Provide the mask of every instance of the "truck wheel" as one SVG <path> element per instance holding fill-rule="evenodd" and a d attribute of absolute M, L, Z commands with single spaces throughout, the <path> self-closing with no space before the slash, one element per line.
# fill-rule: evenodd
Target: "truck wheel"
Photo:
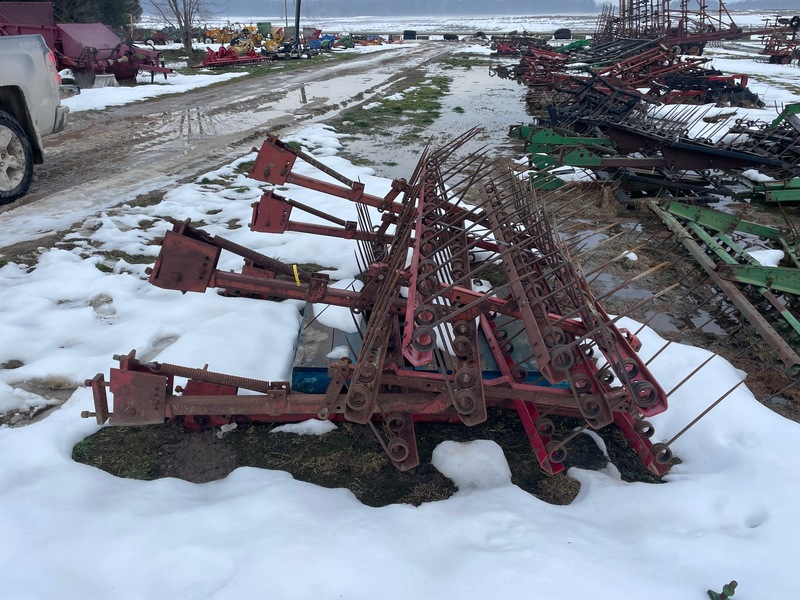
<path fill-rule="evenodd" d="M 0 111 L 0 205 L 11 202 L 25 195 L 30 187 L 33 171 L 33 157 L 31 143 L 29 137 L 14 117 L 4 111 Z"/>

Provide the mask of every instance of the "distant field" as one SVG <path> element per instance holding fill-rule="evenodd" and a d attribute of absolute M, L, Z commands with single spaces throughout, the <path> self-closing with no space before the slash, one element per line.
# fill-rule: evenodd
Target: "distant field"
<path fill-rule="evenodd" d="M 494 32 L 525 31 L 539 33 L 551 32 L 559 28 L 566 27 L 578 32 L 588 33 L 595 29 L 597 14 L 579 15 L 478 16 L 443 16 L 373 17 L 369 16 L 342 18 L 326 18 L 303 15 L 301 21 L 304 27 L 317 27 L 328 33 L 349 32 L 399 32 L 409 29 L 419 33 L 452 31 L 457 32 Z M 208 25 L 220 25 L 228 23 L 238 23 L 247 24 L 261 22 L 269 22 L 277 26 L 285 24 L 285 16 L 241 15 L 220 15 L 207 21 Z M 777 13 L 792 14 L 794 11 L 730 11 L 736 24 L 743 27 L 763 27 L 765 17 L 772 19 Z M 141 26 L 151 28 L 159 25 L 156 18 L 145 16 Z M 290 15 L 288 24 L 292 24 L 293 17 Z"/>

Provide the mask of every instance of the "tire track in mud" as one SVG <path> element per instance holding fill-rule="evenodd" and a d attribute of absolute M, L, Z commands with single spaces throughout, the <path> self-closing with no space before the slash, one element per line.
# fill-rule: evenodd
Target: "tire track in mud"
<path fill-rule="evenodd" d="M 72 114 L 67 130 L 46 139 L 46 163 L 37 166 L 31 192 L 18 202 L 0 208 L 0 226 L 4 232 L 0 246 L 0 253 L 66 231 L 103 210 L 151 192 L 168 189 L 179 179 L 189 179 L 244 155 L 265 136 L 310 121 L 324 121 L 337 115 L 349 105 L 380 94 L 410 69 L 415 69 L 450 52 L 452 47 L 434 42 L 391 51 L 364 54 L 346 63 L 309 62 L 309 67 L 285 73 L 270 73 L 243 81 L 231 80 L 221 85 L 135 104 Z"/>

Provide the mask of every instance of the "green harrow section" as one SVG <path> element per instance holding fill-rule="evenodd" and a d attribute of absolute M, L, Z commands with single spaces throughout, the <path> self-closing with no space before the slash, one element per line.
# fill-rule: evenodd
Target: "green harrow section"
<path fill-rule="evenodd" d="M 740 314 L 740 320 L 753 328 L 770 349 L 782 366 L 787 377 L 791 380 L 800 379 L 800 321 L 797 316 L 800 305 L 800 274 L 795 239 L 788 240 L 781 230 L 742 220 L 719 211 L 671 202 L 650 201 L 649 207 L 666 225 L 706 272 L 715 287 L 721 291 Z M 781 250 L 788 266 L 766 266 L 759 263 L 750 252 L 753 248 Z"/>

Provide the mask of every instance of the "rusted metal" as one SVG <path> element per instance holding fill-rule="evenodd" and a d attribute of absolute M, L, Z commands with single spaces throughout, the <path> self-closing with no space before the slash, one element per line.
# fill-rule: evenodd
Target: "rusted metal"
<path fill-rule="evenodd" d="M 267 140 L 255 160 L 252 175 L 274 185 L 295 184 L 357 204 L 359 218 L 355 223 L 324 214 L 316 208 L 266 192 L 253 213 L 252 230 L 278 232 L 304 230 L 304 223 L 288 219 L 294 208 L 333 223 L 317 233 L 352 239 L 365 284 L 360 291 L 332 288 L 327 276 L 312 273 L 301 279 L 293 266 L 192 228 L 187 222 L 174 222 L 149 277 L 154 285 L 183 292 L 202 292 L 213 287 L 259 299 L 292 298 L 347 307 L 366 318 L 349 357 L 333 361 L 313 377 L 328 383 L 317 391 L 301 391 L 288 382 L 265 381 L 170 364 L 137 361 L 133 352 L 120 358 L 120 367 L 111 371 L 112 413 L 101 376 L 91 380 L 99 423 L 108 419 L 112 425 L 155 423 L 182 416 L 190 419 L 291 421 L 312 417 L 368 424 L 393 463 L 403 471 L 419 463 L 413 425 L 415 421 L 449 421 L 472 426 L 487 420 L 490 407 L 517 411 L 538 462 L 548 474 L 562 471 L 568 443 L 576 431 L 557 431 L 548 415 L 561 415 L 581 420 L 583 428 L 597 429 L 616 423 L 649 470 L 660 475 L 668 469 L 667 449 L 651 444 L 652 427 L 642 419 L 666 411 L 668 397 L 637 353 L 641 342 L 606 313 L 570 253 L 545 202 L 508 167 L 485 159 L 480 152 L 457 161 L 451 156 L 479 132 L 473 129 L 440 149 L 425 149 L 411 178 L 396 181 L 388 195 L 380 198 L 274 137 Z M 297 159 L 307 161 L 338 181 L 338 185 L 292 173 Z M 475 281 L 484 265 L 502 264 L 503 278 L 493 283 Z M 221 251 L 243 257 L 242 272 L 218 269 Z M 184 389 L 173 391 L 174 376 L 190 379 Z M 237 395 L 239 388 L 260 392 L 255 395 Z M 635 303 L 634 311 L 660 295 Z M 602 356 L 604 367 L 589 355 Z M 376 208 L 381 224 L 373 223 Z"/>

